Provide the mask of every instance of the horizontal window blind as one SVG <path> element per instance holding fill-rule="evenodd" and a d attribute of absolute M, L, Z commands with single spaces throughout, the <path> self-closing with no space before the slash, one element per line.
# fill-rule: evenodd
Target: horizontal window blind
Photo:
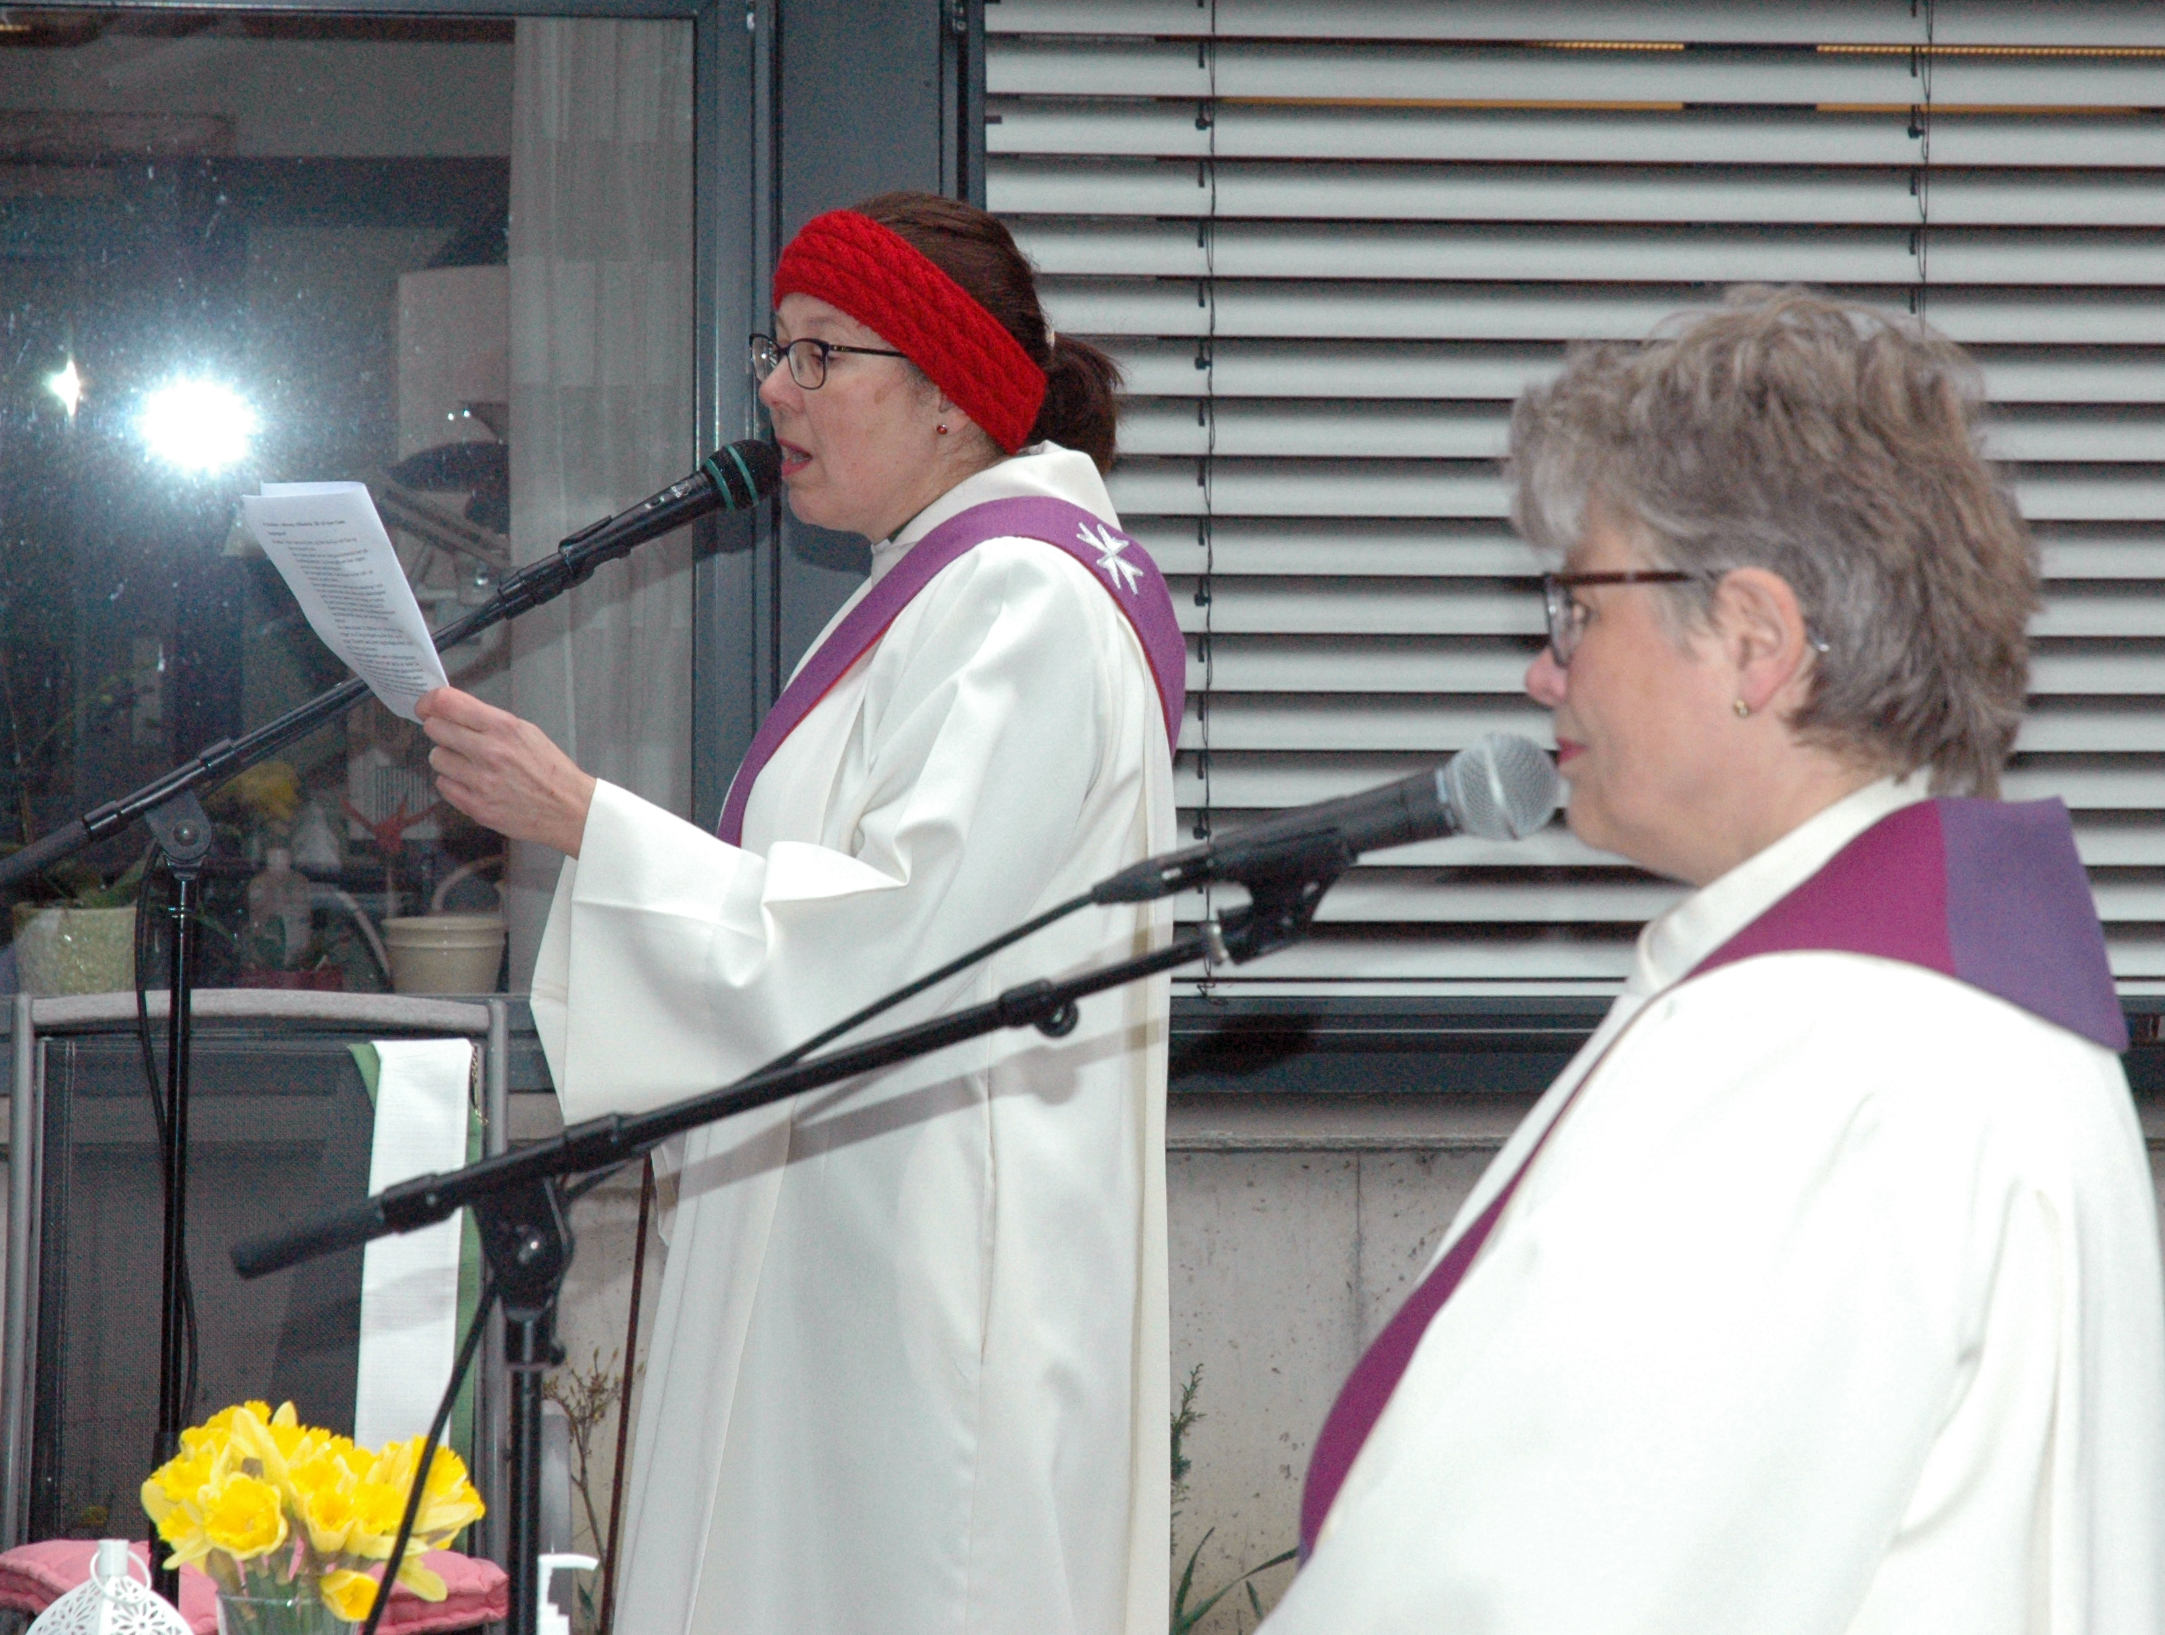
<path fill-rule="evenodd" d="M 1115 502 L 1167 571 L 1190 642 L 1189 703 L 1177 769 L 1184 833 L 1229 828 L 1268 809 L 1341 795 L 1431 764 L 1492 729 L 1550 740 L 1547 717 L 1519 689 L 1542 630 L 1533 554 L 1510 534 L 1500 456 L 1513 399 L 1556 371 L 1573 339 L 1633 339 L 1736 282 L 1800 283 L 1927 318 L 1977 356 L 1996 407 L 1990 450 L 2011 465 L 2050 580 L 2036 636 L 2032 708 L 2006 785 L 2010 798 L 2061 795 L 2073 809 L 2119 976 L 2132 989 L 2165 987 L 2165 211 L 2165 6 L 1867 1 L 1500 5 L 1458 0 L 988 0 L 988 199 L 1040 266 L 1053 323 L 1111 350 L 1128 376 Z M 1455 839 L 1379 855 L 1330 892 L 1311 942 L 1215 979 L 1253 989 L 1599 988 L 1623 976 L 1636 928 L 1681 891 L 1577 843 L 1561 825 L 1517 847 Z"/>

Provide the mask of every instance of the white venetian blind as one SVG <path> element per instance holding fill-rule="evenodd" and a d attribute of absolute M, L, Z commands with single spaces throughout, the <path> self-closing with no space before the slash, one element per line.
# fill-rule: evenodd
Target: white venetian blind
<path fill-rule="evenodd" d="M 1991 448 L 2010 463 L 2043 551 L 2050 603 L 2035 627 L 2034 696 L 2006 793 L 2068 800 L 2124 981 L 2165 975 L 2165 45 L 2165 6 L 1984 0 L 1502 5 L 1456 0 L 988 0 L 988 200 L 1039 264 L 1055 325 L 1106 345 L 1129 374 L 1116 502 L 1170 576 L 1192 654 L 1179 776 L 1185 828 L 1349 792 L 1432 764 L 1488 729 L 1550 736 L 1518 685 L 1542 630 L 1532 554 L 1511 535 L 1498 467 L 1511 401 L 1580 338 L 1633 338 L 1736 281 L 1795 282 L 1925 316 L 1979 358 L 1998 412 Z M 1333 889 L 1311 943 L 1220 978 L 1278 985 L 1600 985 L 1622 975 L 1635 929 L 1678 891 L 1575 843 L 1561 826 L 1514 848 L 1456 840 L 1384 854 Z"/>

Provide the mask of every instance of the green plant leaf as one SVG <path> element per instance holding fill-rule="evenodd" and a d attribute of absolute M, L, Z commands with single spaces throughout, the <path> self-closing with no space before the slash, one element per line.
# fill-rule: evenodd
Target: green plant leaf
<path fill-rule="evenodd" d="M 1295 1559 L 1298 1553 L 1297 1549 L 1289 1549 L 1266 1561 L 1244 1571 L 1191 1610 L 1187 1605 L 1199 1554 L 1211 1535 L 1207 1532 L 1191 1554 L 1177 1590 L 1172 1610 L 1169 1635 L 1188 1635 L 1215 1606 L 1236 1588 L 1247 1586 L 1250 1603 L 1255 1608 L 1258 1619 L 1262 1616 L 1260 1601 L 1250 1581 L 1261 1573 Z"/>

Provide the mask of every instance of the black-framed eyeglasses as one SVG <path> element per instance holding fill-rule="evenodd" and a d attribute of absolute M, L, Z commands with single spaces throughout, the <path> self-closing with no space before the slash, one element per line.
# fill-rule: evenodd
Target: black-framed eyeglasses
<path fill-rule="evenodd" d="M 1568 668 L 1592 611 L 1571 594 L 1578 586 L 1684 583 L 1700 576 L 1678 570 L 1626 570 L 1543 574 L 1542 581 L 1550 654 L 1559 668 Z"/>
<path fill-rule="evenodd" d="M 816 390 L 825 383 L 829 357 L 834 354 L 904 357 L 903 353 L 891 350 L 835 344 L 811 337 L 802 337 L 784 345 L 771 336 L 755 333 L 748 338 L 750 361 L 756 380 L 762 385 L 786 359 L 793 381 L 803 390 Z"/>

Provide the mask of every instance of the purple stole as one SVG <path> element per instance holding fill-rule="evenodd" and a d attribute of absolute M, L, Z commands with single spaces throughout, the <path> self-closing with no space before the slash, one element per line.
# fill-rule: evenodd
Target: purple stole
<path fill-rule="evenodd" d="M 1855 838 L 1811 877 L 1701 962 L 1683 981 L 1761 954 L 1814 951 L 1851 953 L 1917 965 L 1971 985 L 2116 1052 L 2128 1049 L 2128 1034 L 2109 968 L 2104 940 L 2065 806 L 2057 800 L 2015 804 L 1944 797 L 1900 808 Z M 1355 1366 L 1318 1436 L 1306 1478 L 1301 1514 L 1301 1554 L 1305 1560 L 1355 1459 L 1433 1319 L 1460 1283 L 1558 1122 L 1601 1064 L 1596 1060 L 1505 1186 L 1437 1263 Z"/>
<path fill-rule="evenodd" d="M 1186 647 L 1162 573 L 1138 542 L 1081 507 L 1052 497 L 1025 497 L 983 502 L 942 523 L 913 545 L 836 627 L 796 673 L 760 727 L 730 786 L 717 832 L 728 844 L 741 845 L 744 811 L 756 778 L 785 739 L 842 677 L 879 640 L 908 603 L 946 566 L 987 540 L 1011 536 L 1039 540 L 1061 550 L 1089 568 L 1131 624 L 1142 645 L 1159 694 L 1168 744 L 1177 745 L 1185 697 Z"/>

